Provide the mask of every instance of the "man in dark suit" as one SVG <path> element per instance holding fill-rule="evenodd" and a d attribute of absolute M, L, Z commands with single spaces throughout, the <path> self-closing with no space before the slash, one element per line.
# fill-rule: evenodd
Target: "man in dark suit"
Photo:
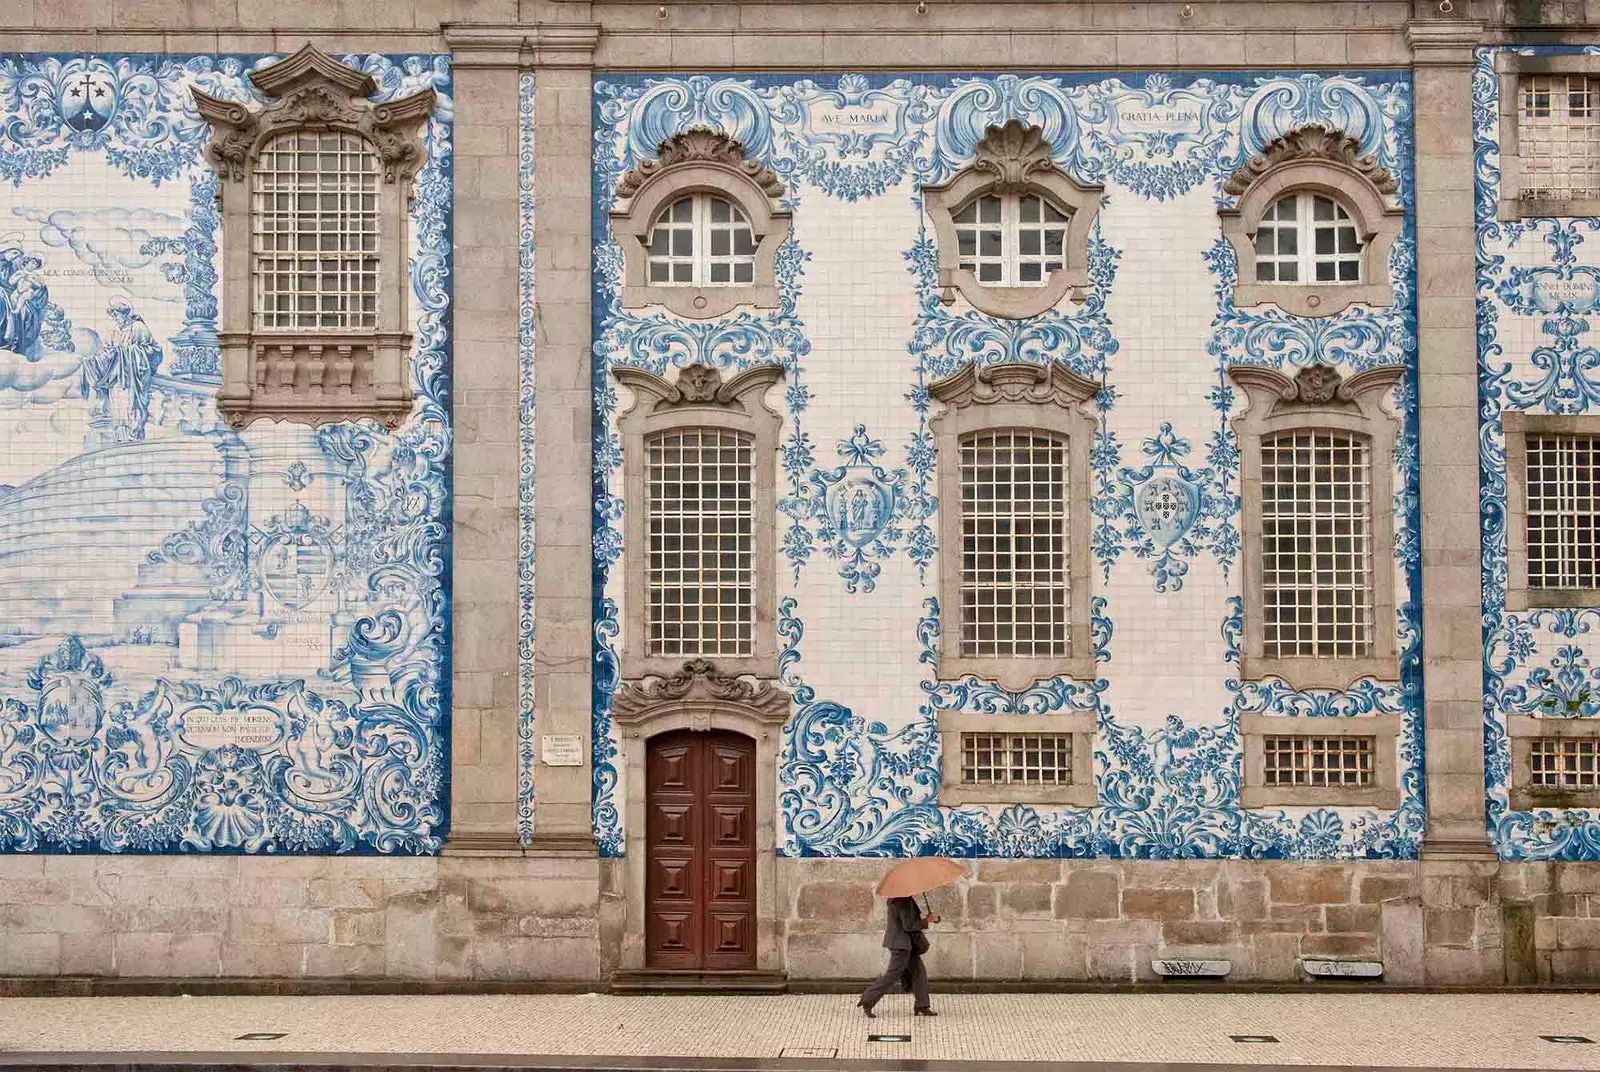
<path fill-rule="evenodd" d="M 868 1017 L 876 1016 L 872 1008 L 895 983 L 903 979 L 914 996 L 914 1014 L 931 1016 L 937 1015 L 930 1007 L 928 980 L 922 957 L 930 947 L 924 932 L 927 925 L 937 921 L 938 917 L 930 913 L 924 917 L 913 898 L 903 897 L 887 900 L 887 923 L 883 946 L 890 950 L 890 960 L 886 971 L 867 988 L 858 1003 Z"/>

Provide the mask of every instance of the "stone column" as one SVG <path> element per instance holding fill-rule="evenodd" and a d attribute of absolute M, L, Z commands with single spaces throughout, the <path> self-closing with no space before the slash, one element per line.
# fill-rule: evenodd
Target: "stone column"
<path fill-rule="evenodd" d="M 445 36 L 452 50 L 455 103 L 455 221 L 453 597 L 452 828 L 445 849 L 446 854 L 518 855 L 518 588 L 518 404 L 518 183 L 518 87 L 521 34 L 448 31 Z"/>
<path fill-rule="evenodd" d="M 594 852 L 591 797 L 592 655 L 591 240 L 591 77 L 599 26 L 586 23 L 541 23 L 534 38 L 537 148 L 535 204 L 536 346 L 535 364 L 538 395 L 535 450 L 536 460 L 535 683 L 537 747 L 547 735 L 575 737 L 583 743 L 583 762 L 574 766 L 535 766 L 534 850 Z"/>
<path fill-rule="evenodd" d="M 1437 984 L 1494 983 L 1503 978 L 1496 861 L 1486 835 L 1483 728 L 1477 366 L 1471 91 L 1473 52 L 1483 33 L 1482 24 L 1457 20 L 1417 21 L 1407 26 L 1414 67 L 1418 252 L 1418 341 L 1427 822 L 1421 861 L 1426 982 Z"/>

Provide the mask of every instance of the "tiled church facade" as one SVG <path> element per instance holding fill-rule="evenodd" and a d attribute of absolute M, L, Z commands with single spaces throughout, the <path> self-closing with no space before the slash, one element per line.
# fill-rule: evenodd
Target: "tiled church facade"
<path fill-rule="evenodd" d="M 935 979 L 1148 982 L 1159 958 L 1229 962 L 1233 982 L 1305 982 L 1308 962 L 1382 963 L 1381 985 L 1577 983 L 1600 978 L 1600 798 L 1529 799 L 1518 766 L 1535 719 L 1580 742 L 1600 720 L 1590 636 L 1600 605 L 1543 606 L 1527 590 L 1510 454 L 1600 408 L 1588 319 L 1600 303 L 1595 214 L 1508 214 L 1504 115 L 1516 70 L 1581 70 L 1600 53 L 1600 8 L 1484 2 L 902 5 L 418 0 L 404 4 L 0 3 L 0 468 L 0 988 L 62 977 L 532 981 L 583 987 L 652 968 L 645 785 L 657 731 L 731 731 L 754 739 L 751 971 L 796 985 L 876 974 L 884 915 L 871 887 L 893 859 L 934 853 L 966 860 L 970 877 L 933 895 Z M 432 91 L 406 202 L 404 301 L 412 410 L 400 423 L 228 421 L 229 282 L 218 137 L 193 93 L 256 110 L 272 98 L 249 79 L 309 43 L 369 80 L 372 106 Z M 938 437 L 960 375 L 1053 368 L 1088 392 L 1081 663 L 1020 681 L 949 666 L 951 543 Z M 1345 406 L 1369 383 L 1386 429 L 1376 633 L 1388 663 L 1336 683 L 1253 672 L 1251 475 L 1239 423 L 1272 373 L 1307 398 L 1322 375 Z M 771 423 L 770 505 L 753 519 L 771 596 L 743 682 L 646 658 L 630 437 L 652 412 L 715 403 Z M 1040 132 L 1046 166 L 1099 205 L 1082 243 L 1082 281 L 1047 309 L 1018 317 L 975 307 L 941 264 L 934 203 L 1011 125 Z M 713 315 L 662 306 L 630 261 L 627 204 L 671 168 L 667 146 L 689 130 L 732 138 L 773 229 L 770 291 Z M 1246 299 L 1253 267 L 1227 235 L 1265 164 L 1312 127 L 1349 151 L 1305 150 L 1369 178 L 1393 239 L 1357 301 L 1331 312 Z M 1074 727 L 1085 795 L 982 801 L 954 790 L 956 727 L 1023 726 Z M 1375 727 L 1389 785 L 1368 798 L 1262 797 L 1250 738 L 1314 723 Z"/>

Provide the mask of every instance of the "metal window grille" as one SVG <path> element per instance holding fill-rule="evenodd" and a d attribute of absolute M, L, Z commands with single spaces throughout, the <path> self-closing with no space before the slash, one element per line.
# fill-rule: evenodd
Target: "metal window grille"
<path fill-rule="evenodd" d="M 1355 283 L 1361 280 L 1362 244 L 1354 221 L 1345 207 L 1333 199 L 1306 190 L 1279 198 L 1264 215 L 1255 237 L 1256 281 L 1271 283 Z"/>
<path fill-rule="evenodd" d="M 1375 737 L 1366 736 L 1324 736 L 1272 735 L 1263 738 L 1265 784 L 1270 787 L 1304 787 L 1315 788 L 1368 787 L 1374 784 Z"/>
<path fill-rule="evenodd" d="M 748 219 L 739 207 L 728 200 L 705 193 L 695 193 L 679 199 L 663 210 L 652 230 L 649 257 L 649 276 L 652 283 L 672 285 L 735 285 L 752 283 L 754 278 L 755 240 Z"/>
<path fill-rule="evenodd" d="M 1372 645 L 1372 545 L 1370 452 L 1366 437 L 1335 430 L 1301 430 L 1265 438 L 1261 444 L 1262 582 L 1264 653 L 1267 657 L 1347 657 L 1368 655 Z"/>
<path fill-rule="evenodd" d="M 1600 78 L 1580 75 L 1537 75 L 1521 79 L 1521 110 L 1518 134 L 1522 197 L 1560 199 L 1600 196 Z"/>
<path fill-rule="evenodd" d="M 1531 781 L 1534 786 L 1567 789 L 1600 789 L 1600 742 L 1594 739 L 1541 737 L 1530 741 Z"/>
<path fill-rule="evenodd" d="M 1064 242 L 1071 216 L 1038 195 L 1006 194 L 979 197 L 954 214 L 960 267 L 971 271 L 980 284 L 1003 286 L 1043 286 L 1051 272 L 1064 267 Z"/>
<path fill-rule="evenodd" d="M 1596 526 L 1600 505 L 1600 436 L 1581 434 L 1538 434 L 1525 438 L 1526 474 L 1527 582 L 1530 588 L 1600 588 L 1597 564 L 1600 560 L 1600 526 Z"/>
<path fill-rule="evenodd" d="M 376 154 L 360 136 L 342 132 L 293 131 L 271 139 L 262 150 L 254 172 L 252 226 L 254 262 L 254 322 L 257 330 L 336 329 L 369 329 L 377 327 L 379 254 L 379 176 Z"/>
<path fill-rule="evenodd" d="M 1072 782 L 1072 734 L 961 733 L 963 783 L 999 785 L 1031 785 L 1068 784 Z"/>
<path fill-rule="evenodd" d="M 1069 511 L 1067 499 L 1068 438 L 1047 432 L 1022 429 L 1001 429 L 966 434 L 960 440 L 960 473 L 962 500 L 961 651 L 965 657 L 1060 656 L 1069 654 Z"/>
<path fill-rule="evenodd" d="M 648 439 L 647 524 L 648 643 L 650 654 L 666 656 L 746 656 L 752 654 L 754 562 L 753 543 L 753 439 L 744 433 L 714 428 L 691 428 L 655 434 Z"/>

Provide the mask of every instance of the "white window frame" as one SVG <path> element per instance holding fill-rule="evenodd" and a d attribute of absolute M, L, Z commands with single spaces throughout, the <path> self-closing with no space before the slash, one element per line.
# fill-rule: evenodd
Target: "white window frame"
<path fill-rule="evenodd" d="M 1395 605 L 1394 518 L 1394 443 L 1400 427 L 1400 417 L 1383 403 L 1405 372 L 1397 366 L 1370 369 L 1345 378 L 1330 366 L 1314 365 L 1300 370 L 1293 379 L 1260 366 L 1231 366 L 1227 376 L 1245 394 L 1249 408 L 1233 417 L 1241 464 L 1242 532 L 1244 555 L 1244 636 L 1240 654 L 1240 680 L 1279 678 L 1298 688 L 1343 688 L 1366 676 L 1385 682 L 1398 681 Z M 1324 428 L 1365 436 L 1369 445 L 1372 645 L 1366 655 L 1269 657 L 1266 653 L 1263 605 L 1264 582 L 1262 484 L 1262 441 L 1282 433 Z"/>
<path fill-rule="evenodd" d="M 726 135 L 703 129 L 692 129 L 672 136 L 660 145 L 658 159 L 641 162 L 618 181 L 616 206 L 610 214 L 612 236 L 621 248 L 624 264 L 620 302 L 625 310 L 658 306 L 679 317 L 704 320 L 723 316 L 740 307 L 775 309 L 779 303 L 775 264 L 777 252 L 789 235 L 791 212 L 783 206 L 784 185 L 770 169 L 746 158 L 744 146 Z M 651 283 L 649 270 L 651 233 L 663 210 L 687 195 L 702 193 L 729 201 L 743 213 L 751 229 L 755 246 L 752 283 Z"/>
<path fill-rule="evenodd" d="M 1002 193 L 980 193 L 956 210 L 954 223 L 958 242 L 958 251 L 964 270 L 973 271 L 967 264 L 968 260 L 978 268 L 974 275 L 980 286 L 1001 287 L 1048 286 L 1050 275 L 1065 268 L 1065 248 L 1071 225 L 1071 213 L 1059 207 L 1048 196 L 1032 191 Z M 977 209 L 981 216 L 981 202 L 992 198 L 1000 203 L 1000 220 L 964 222 L 958 218 L 969 209 Z M 983 232 L 999 230 L 1001 251 L 997 256 L 985 256 L 981 250 Z M 1040 203 L 1040 221 L 1024 221 L 1020 218 L 1023 199 L 1034 199 Z M 1038 233 L 1040 249 L 1037 254 L 1026 255 L 1021 250 L 1023 231 Z M 1021 278 L 1023 261 L 1038 262 L 1041 267 L 1039 280 L 1028 281 Z M 1050 233 L 1060 233 L 1062 250 L 1054 256 L 1044 251 Z M 997 263 L 1001 271 L 999 280 L 987 281 L 982 278 L 982 267 Z M 960 241 L 967 233 L 973 234 L 974 253 L 959 253 Z M 1047 208 L 1065 216 L 1061 221 L 1050 221 L 1043 218 Z M 1043 267 L 1052 261 L 1060 262 L 1047 271 Z"/>
<path fill-rule="evenodd" d="M 753 285 L 756 258 L 753 233 L 748 219 L 738 202 L 720 194 L 695 190 L 661 208 L 651 229 L 649 246 L 653 247 L 655 234 L 664 226 L 674 233 L 687 230 L 691 236 L 691 251 L 687 257 L 670 252 L 664 256 L 649 249 L 648 268 L 651 286 L 729 287 Z M 686 262 L 691 266 L 691 277 L 688 281 L 654 280 L 654 268 L 659 263 L 665 263 L 669 269 Z M 711 252 L 713 233 L 721 230 L 728 234 L 730 254 L 721 255 Z M 690 219 L 687 227 L 665 218 L 678 204 L 690 204 Z M 751 250 L 747 255 L 733 252 L 740 229 L 751 234 Z M 711 219 L 714 201 L 730 206 L 731 221 L 722 222 Z M 721 281 L 712 280 L 713 267 L 725 264 L 729 269 L 729 280 Z M 735 280 L 736 267 L 748 264 L 751 276 L 749 280 Z"/>
<path fill-rule="evenodd" d="M 1286 312 L 1307 317 L 1331 316 L 1356 304 L 1380 308 L 1395 303 L 1388 262 L 1390 250 L 1404 223 L 1405 211 L 1397 199 L 1398 188 L 1393 176 L 1370 156 L 1363 155 L 1356 139 L 1316 124 L 1306 124 L 1275 140 L 1224 183 L 1224 192 L 1238 199 L 1218 209 L 1222 232 L 1234 249 L 1238 266 L 1232 304 L 1242 309 L 1273 303 Z M 1342 205 L 1355 224 L 1361 247 L 1360 282 L 1317 282 L 1314 278 L 1291 282 L 1257 282 L 1255 240 L 1267 210 L 1288 194 L 1317 193 Z"/>
<path fill-rule="evenodd" d="M 724 381 L 719 371 L 699 363 L 681 368 L 675 380 L 667 380 L 641 369 L 621 367 L 612 370 L 616 381 L 633 392 L 633 402 L 618 418 L 623 454 L 624 522 L 622 676 L 628 680 L 679 673 L 688 660 L 711 660 L 720 673 L 776 678 L 776 499 L 777 443 L 782 418 L 765 403 L 764 394 L 784 377 L 778 365 L 756 365 Z M 749 655 L 654 654 L 649 643 L 649 441 L 655 434 L 698 428 L 713 428 L 742 433 L 752 439 L 753 511 L 752 643 Z"/>
<path fill-rule="evenodd" d="M 1257 237 L 1267 228 L 1279 233 L 1289 224 L 1296 235 L 1296 252 L 1290 256 L 1279 253 L 1264 254 L 1258 249 L 1255 255 L 1258 283 L 1309 283 L 1320 286 L 1347 286 L 1360 284 L 1363 265 L 1363 246 L 1358 224 L 1349 210 L 1339 198 L 1320 191 L 1302 189 L 1287 193 L 1269 206 L 1258 226 Z M 1356 279 L 1321 280 L 1316 277 L 1318 266 L 1332 264 L 1337 278 L 1341 264 L 1356 264 Z M 1335 246 L 1334 254 L 1319 254 L 1315 248 L 1318 231 L 1333 231 Z M 1346 227 L 1355 234 L 1356 250 L 1342 253 L 1337 247 L 1339 232 Z M 1320 199 L 1331 202 L 1335 215 L 1332 221 L 1315 220 L 1315 202 Z M 1294 220 L 1270 218 L 1266 215 L 1291 198 L 1294 206 Z M 1264 263 L 1272 263 L 1279 278 L 1269 281 L 1259 280 L 1259 266 Z M 1281 265 L 1295 264 L 1297 281 L 1281 280 Z"/>
<path fill-rule="evenodd" d="M 1595 192 L 1581 196 L 1554 196 L 1542 190 L 1530 189 L 1525 177 L 1524 142 L 1526 136 L 1523 112 L 1525 81 L 1533 78 L 1600 77 L 1600 55 L 1521 55 L 1505 48 L 1496 53 L 1495 62 L 1499 85 L 1499 159 L 1500 181 L 1497 217 L 1502 220 L 1555 217 L 1583 217 L 1600 215 L 1600 155 L 1594 156 Z M 1600 116 L 1596 116 L 1590 129 L 1600 125 Z M 1590 138 L 1600 138 L 1600 131 L 1595 131 Z"/>

